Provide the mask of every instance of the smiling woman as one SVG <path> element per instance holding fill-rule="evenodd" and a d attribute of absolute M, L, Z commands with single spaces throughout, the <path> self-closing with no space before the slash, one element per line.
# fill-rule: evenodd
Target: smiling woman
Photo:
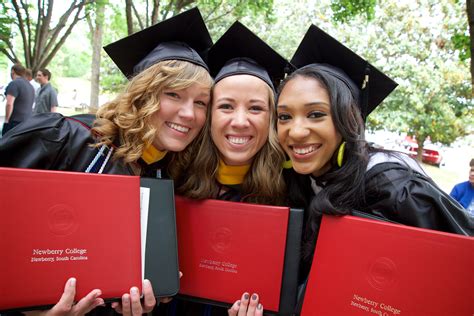
<path fill-rule="evenodd" d="M 236 22 L 215 44 L 209 52 L 208 60 L 211 74 L 215 75 L 215 83 L 212 94 L 212 102 L 205 126 L 199 138 L 200 142 L 190 147 L 190 152 L 197 152 L 197 155 L 182 155 L 191 162 L 185 172 L 179 172 L 182 176 L 177 179 L 177 192 L 189 198 L 202 199 L 210 198 L 235 201 L 279 205 L 286 201 L 286 196 L 281 167 L 284 160 L 284 153 L 278 145 L 275 127 L 276 114 L 274 100 L 274 85 L 283 79 L 288 62 L 240 23 Z M 175 299 L 167 306 L 159 306 L 159 315 L 227 315 L 227 309 Z M 229 311 L 230 315 L 242 314 L 254 309 L 256 315 L 262 315 L 264 302 L 260 302 L 258 294 L 244 293 L 239 301 Z M 193 146 L 200 146 L 196 151 Z"/>
<path fill-rule="evenodd" d="M 213 95 L 211 134 L 212 139 L 220 154 L 222 161 L 229 166 L 249 165 L 257 153 L 268 139 L 270 123 L 270 101 L 273 105 L 273 92 L 269 86 L 263 81 L 255 76 L 247 75 L 236 75 L 224 78 L 215 85 Z"/>
<path fill-rule="evenodd" d="M 169 169 L 174 167 L 174 157 L 186 148 L 197 136 L 205 123 L 207 109 L 210 101 L 210 91 L 213 81 L 200 54 L 208 50 L 212 41 L 199 11 L 192 9 L 107 46 L 106 51 L 124 74 L 131 79 L 125 91 L 114 100 L 101 107 L 96 117 L 89 115 L 67 118 L 58 113 L 48 113 L 37 115 L 12 129 L 0 141 L 0 166 L 69 171 L 163 177 Z M 143 283 L 143 294 L 135 286 L 122 296 L 121 305 L 117 302 L 102 309 L 95 309 L 96 314 L 113 314 L 112 308 L 125 315 L 139 315 L 152 311 L 156 303 L 151 283 L 147 279 Z M 100 305 L 104 305 L 100 290 L 96 289 L 80 300 L 74 299 L 76 279 L 72 278 L 66 284 L 63 296 L 53 309 L 43 314 L 51 314 L 58 310 L 73 314 L 81 315 L 89 312 Z M 69 260 L 82 260 L 84 256 L 72 256 Z M 193 34 L 189 34 L 188 28 L 193 28 Z M 144 298 L 140 301 L 141 293 Z"/>
<path fill-rule="evenodd" d="M 203 130 L 198 142 L 190 150 L 199 154 L 186 157 L 192 161 L 185 172 L 178 172 L 184 176 L 177 179 L 178 192 L 188 197 L 197 199 L 212 198 L 268 204 L 282 204 L 285 200 L 285 189 L 282 177 L 281 165 L 284 159 L 283 152 L 278 145 L 274 123 L 276 118 L 274 100 L 274 84 L 271 78 L 277 81 L 283 79 L 288 62 L 238 21 L 210 48 L 208 60 L 211 74 L 215 75 L 215 83 L 212 94 L 212 104 Z"/>
<path fill-rule="evenodd" d="M 331 113 L 331 105 L 327 90 L 323 88 L 320 82 L 304 76 L 298 76 L 287 83 L 284 90 L 280 93 L 278 107 L 278 134 L 280 143 L 291 159 L 295 171 L 301 174 L 311 174 L 314 176 L 320 176 L 327 172 L 331 167 L 331 158 L 342 140 L 340 133 L 336 130 Z"/>
<path fill-rule="evenodd" d="M 322 214 L 339 215 L 352 214 L 396 222 L 407 225 L 472 236 L 474 228 L 466 212 L 435 184 L 415 161 L 405 154 L 370 147 L 364 138 L 364 118 L 397 86 L 392 80 L 354 53 L 314 25 L 308 31 L 292 59 L 292 63 L 300 68 L 287 77 L 281 84 L 277 103 L 278 119 L 277 129 L 280 143 L 292 161 L 293 169 L 288 171 L 286 180 L 289 190 L 290 204 L 295 207 L 304 207 L 307 219 L 304 227 L 303 279 L 307 274 L 311 263 Z"/>

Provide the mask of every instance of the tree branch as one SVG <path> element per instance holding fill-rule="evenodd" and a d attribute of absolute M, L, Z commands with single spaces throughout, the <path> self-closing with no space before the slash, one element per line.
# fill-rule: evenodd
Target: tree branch
<path fill-rule="evenodd" d="M 39 38 L 37 39 L 36 48 L 34 59 L 35 59 L 37 64 L 41 57 L 44 53 L 44 45 L 47 41 L 47 38 L 51 21 L 53 7 L 54 5 L 54 1 L 52 0 L 48 0 L 48 6 L 46 14 L 41 16 L 41 27 L 39 31 Z M 44 2 L 42 8 L 41 12 L 44 8 Z"/>
<path fill-rule="evenodd" d="M 130 35 L 134 33 L 133 26 L 132 4 L 132 0 L 125 0 L 126 17 L 127 25 L 127 34 Z"/>
<path fill-rule="evenodd" d="M 205 21 L 208 23 L 210 23 L 223 17 L 229 14 L 235 10 L 237 6 L 235 6 L 233 7 L 227 11 L 220 15 L 214 18 L 207 20 Z"/>
<path fill-rule="evenodd" d="M 153 8 L 151 18 L 151 25 L 153 25 L 157 23 L 158 21 L 158 16 L 160 4 L 160 1 L 158 0 L 154 0 L 153 3 Z"/>
<path fill-rule="evenodd" d="M 4 48 L 0 48 L 5 52 L 5 54 L 11 61 L 15 63 L 20 62 L 20 61 L 15 53 L 11 40 L 9 37 L 3 38 L 4 37 L 0 38 L 2 40 L 5 42 L 8 48 L 8 50 Z"/>
<path fill-rule="evenodd" d="M 207 22 L 211 15 L 213 15 L 222 4 L 223 0 L 220 0 L 218 4 L 216 4 L 212 10 L 210 12 L 203 20 Z"/>
<path fill-rule="evenodd" d="M 20 8 L 16 0 L 12 0 L 12 4 L 14 7 L 18 20 L 18 24 L 22 38 L 23 48 L 26 51 L 28 51 L 27 40 L 27 35 L 25 31 L 24 23 L 25 23 L 21 13 Z M 26 59 L 25 62 L 28 66 L 28 62 Z"/>
<path fill-rule="evenodd" d="M 52 28 L 48 35 L 49 40 L 47 41 L 46 45 L 42 51 L 40 56 L 40 60 L 44 60 L 44 56 L 47 56 L 55 44 L 60 33 L 63 28 L 66 27 L 67 23 L 72 12 L 77 9 L 77 12 L 81 11 L 85 3 L 82 1 L 77 4 L 75 0 L 68 9 L 60 18 L 58 22 L 54 28 Z M 76 19 L 78 18 L 77 13 L 75 18 Z"/>
<path fill-rule="evenodd" d="M 49 33 L 49 39 L 47 44 L 41 54 L 38 58 L 40 64 L 44 64 L 44 60 L 48 60 L 47 64 L 48 64 L 59 48 L 63 45 L 64 41 L 62 39 L 66 39 L 70 33 L 65 32 L 59 43 L 58 41 L 59 47 L 57 44 L 57 39 L 60 35 L 61 30 L 65 28 L 70 18 L 70 16 L 74 10 L 77 10 L 74 18 L 68 28 L 71 29 L 79 21 L 87 18 L 87 13 L 82 17 L 80 17 L 81 10 L 88 4 L 92 2 L 88 0 L 80 0 L 76 5 L 76 0 L 74 1 L 65 13 L 61 16 L 59 21 L 53 29 Z M 55 47 L 52 49 L 53 45 Z"/>
<path fill-rule="evenodd" d="M 31 37 L 32 33 L 31 26 L 31 19 L 29 13 L 28 7 L 22 0 L 20 1 L 26 16 L 27 37 L 27 50 L 25 47 L 25 60 L 26 66 L 27 68 L 31 68 L 31 53 L 32 55 L 31 49 L 32 41 Z"/>
<path fill-rule="evenodd" d="M 149 1 L 147 0 L 144 2 L 146 3 L 145 14 L 145 23 L 146 27 L 147 27 L 151 26 L 149 24 Z"/>
<path fill-rule="evenodd" d="M 41 3 L 41 0 L 38 0 L 37 5 L 38 10 L 37 17 L 36 26 L 35 31 L 36 29 L 35 36 L 34 45 L 32 55 L 32 64 L 36 64 L 37 56 L 38 56 L 39 44 L 40 30 L 42 22 L 43 11 L 43 7 Z M 33 69 L 36 70 L 38 69 Z"/>
<path fill-rule="evenodd" d="M 75 17 L 74 18 L 74 19 L 64 34 L 60 39 L 58 42 L 47 56 L 46 58 L 44 57 L 40 60 L 39 65 L 40 68 L 48 65 L 59 49 L 64 43 L 65 41 L 72 31 L 73 28 L 77 23 L 80 19 L 80 14 L 84 6 L 85 2 L 80 2 L 83 4 L 78 7 Z"/>
<path fill-rule="evenodd" d="M 167 17 L 171 9 L 172 3 L 174 1 L 169 1 L 166 7 L 162 16 L 161 20 L 165 20 Z"/>
<path fill-rule="evenodd" d="M 144 27 L 141 17 L 139 15 L 133 2 L 132 3 L 132 8 L 136 18 L 137 18 L 141 31 L 142 29 L 143 31 Z"/>
<path fill-rule="evenodd" d="M 188 5 L 196 1 L 194 0 L 177 0 L 175 6 L 173 13 L 173 15 L 175 15 L 179 13 L 182 9 L 183 8 Z M 171 0 L 170 2 L 172 2 Z"/>
<path fill-rule="evenodd" d="M 10 53 L 4 48 L 0 48 L 0 52 L 4 54 L 10 61 L 14 63 L 18 63 L 19 61 L 18 59 L 14 53 L 13 51 L 11 56 Z"/>
<path fill-rule="evenodd" d="M 95 27 L 92 22 L 92 20 L 89 14 L 85 15 L 86 21 L 89 27 L 89 29 L 92 35 L 93 31 L 94 33 Z"/>

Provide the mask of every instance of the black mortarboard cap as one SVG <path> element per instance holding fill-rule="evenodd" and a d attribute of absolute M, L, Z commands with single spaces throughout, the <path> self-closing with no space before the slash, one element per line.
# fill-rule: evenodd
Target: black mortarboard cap
<path fill-rule="evenodd" d="M 135 75 L 150 66 L 160 61 L 167 60 L 182 60 L 194 63 L 208 69 L 207 65 L 204 61 L 206 53 L 212 45 L 212 40 L 200 13 L 197 8 L 193 8 L 129 36 L 108 45 L 104 49 L 125 76 L 129 78 Z"/>
<path fill-rule="evenodd" d="M 360 100 L 361 111 L 364 118 L 374 110 L 396 87 L 398 84 L 361 57 L 315 25 L 311 25 L 300 44 L 293 57 L 291 63 L 298 68 L 311 64 L 319 64 L 318 67 L 323 70 L 332 74 L 347 84 L 356 98 Z"/>
<path fill-rule="evenodd" d="M 208 64 L 210 69 L 211 75 L 215 78 L 215 82 L 232 75 L 243 74 L 253 75 L 261 79 L 274 89 L 285 76 L 285 73 L 292 71 L 294 69 L 287 60 L 280 55 L 255 34 L 242 24 L 237 21 L 230 27 L 212 47 L 209 51 L 208 58 Z"/>

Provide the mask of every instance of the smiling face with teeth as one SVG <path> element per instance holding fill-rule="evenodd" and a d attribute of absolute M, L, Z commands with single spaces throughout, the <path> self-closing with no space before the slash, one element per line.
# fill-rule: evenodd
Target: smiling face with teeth
<path fill-rule="evenodd" d="M 295 171 L 301 174 L 311 174 L 317 177 L 322 175 L 328 171 L 332 165 L 331 160 L 343 139 L 336 129 L 331 114 L 331 105 L 329 96 L 327 90 L 315 79 L 298 75 L 286 83 L 279 96 L 277 108 L 278 116 L 278 137 L 281 145 L 292 161 L 293 167 Z"/>
<path fill-rule="evenodd" d="M 198 134 L 204 125 L 206 116 L 207 108 L 210 101 L 210 88 L 195 83 L 189 87 L 182 89 L 164 89 L 160 95 L 160 108 L 152 117 L 151 122 L 156 129 L 155 138 L 153 142 L 154 147 L 161 151 L 165 151 L 178 152 L 184 150 Z"/>
<path fill-rule="evenodd" d="M 248 75 L 232 75 L 221 80 L 214 86 L 211 119 L 211 137 L 220 154 L 220 158 L 228 165 L 243 165 L 250 164 L 255 156 L 263 146 L 268 138 L 270 126 L 270 95 L 271 89 L 264 81 L 254 76 Z"/>

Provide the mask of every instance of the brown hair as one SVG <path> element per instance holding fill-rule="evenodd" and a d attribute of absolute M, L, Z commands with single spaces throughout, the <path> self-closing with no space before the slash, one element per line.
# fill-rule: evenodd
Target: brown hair
<path fill-rule="evenodd" d="M 241 186 L 242 201 L 263 204 L 283 205 L 286 201 L 286 189 L 282 175 L 282 164 L 284 160 L 284 154 L 278 143 L 276 129 L 276 116 L 274 95 L 273 90 L 268 87 L 269 95 L 270 117 L 270 129 L 268 138 L 263 146 L 255 156 Z M 216 179 L 220 154 L 211 137 L 211 111 L 208 111 L 205 126 L 201 132 L 195 144 L 181 154 L 180 167 L 187 169 L 187 172 L 181 172 L 181 177 L 176 178 L 177 192 L 187 197 L 196 199 L 215 198 L 219 193 L 220 186 Z"/>
<path fill-rule="evenodd" d="M 51 73 L 48 69 L 44 68 L 42 68 L 38 70 L 45 76 L 48 77 L 48 81 L 52 80 L 51 79 Z"/>
<path fill-rule="evenodd" d="M 26 69 L 25 70 L 25 77 L 28 79 L 33 77 L 32 72 L 32 70 L 28 68 Z"/>
<path fill-rule="evenodd" d="M 25 71 L 26 71 L 25 67 L 18 63 L 15 63 L 11 68 L 12 71 L 17 75 L 23 77 L 25 76 Z"/>

